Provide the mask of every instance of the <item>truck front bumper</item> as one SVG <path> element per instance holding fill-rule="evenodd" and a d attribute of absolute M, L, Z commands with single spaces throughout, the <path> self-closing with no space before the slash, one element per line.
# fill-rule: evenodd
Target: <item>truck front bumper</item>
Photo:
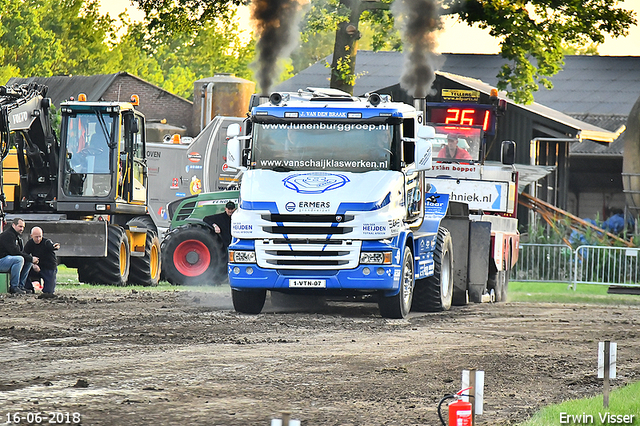
<path fill-rule="evenodd" d="M 255 264 L 246 264 L 230 263 L 228 268 L 230 287 L 237 290 L 250 289 L 265 289 L 297 291 L 302 290 L 337 290 L 376 291 L 380 290 L 385 291 L 392 295 L 398 292 L 402 267 L 394 265 L 361 265 L 354 269 L 342 270 L 326 270 L 322 271 L 304 270 L 282 270 L 261 268 Z M 296 279 L 300 285 L 300 281 L 309 282 L 309 286 L 295 286 Z"/>

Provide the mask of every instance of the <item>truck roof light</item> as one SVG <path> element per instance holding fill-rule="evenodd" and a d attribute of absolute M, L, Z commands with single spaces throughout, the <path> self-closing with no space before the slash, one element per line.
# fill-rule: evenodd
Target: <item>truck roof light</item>
<path fill-rule="evenodd" d="M 347 117 L 350 118 L 362 118 L 362 113 L 360 112 L 348 112 Z"/>
<path fill-rule="evenodd" d="M 299 113 L 297 112 L 285 112 L 284 115 L 285 118 L 297 118 L 299 117 Z"/>
<path fill-rule="evenodd" d="M 134 94 L 132 95 L 131 96 L 131 104 L 134 106 L 139 106 L 139 96 L 135 94 Z"/>
<path fill-rule="evenodd" d="M 175 144 L 180 144 L 181 142 L 181 138 L 179 134 L 174 134 L 171 139 L 172 143 Z"/>
<path fill-rule="evenodd" d="M 81 92 L 78 96 L 78 101 L 81 102 L 86 102 L 87 100 L 86 94 L 82 93 Z"/>

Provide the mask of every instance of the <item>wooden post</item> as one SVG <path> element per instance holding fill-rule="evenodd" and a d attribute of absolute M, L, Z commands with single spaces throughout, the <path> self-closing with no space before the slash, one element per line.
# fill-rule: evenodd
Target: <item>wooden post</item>
<path fill-rule="evenodd" d="M 291 414 L 291 412 L 285 411 L 283 411 L 282 414 L 282 426 L 289 426 Z"/>
<path fill-rule="evenodd" d="M 475 405 L 476 399 L 475 397 L 476 393 L 476 369 L 469 369 L 469 384 L 470 388 L 468 392 L 470 396 L 469 401 L 472 405 L 471 409 L 472 417 L 472 424 L 476 423 L 475 422 L 475 411 L 476 403 Z"/>
<path fill-rule="evenodd" d="M 610 341 L 604 341 L 604 379 L 603 400 L 603 404 L 604 408 L 609 408 L 609 389 L 610 385 L 609 381 L 610 377 Z"/>

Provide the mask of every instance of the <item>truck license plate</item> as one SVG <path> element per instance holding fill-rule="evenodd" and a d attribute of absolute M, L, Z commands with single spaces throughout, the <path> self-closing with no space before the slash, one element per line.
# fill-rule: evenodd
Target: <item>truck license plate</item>
<path fill-rule="evenodd" d="M 326 288 L 326 280 L 320 279 L 315 280 L 309 279 L 289 279 L 289 288 Z"/>

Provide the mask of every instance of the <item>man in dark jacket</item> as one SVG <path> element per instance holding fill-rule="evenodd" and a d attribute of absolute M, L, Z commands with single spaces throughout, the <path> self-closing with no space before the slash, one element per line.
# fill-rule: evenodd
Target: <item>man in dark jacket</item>
<path fill-rule="evenodd" d="M 55 251 L 60 247 L 60 243 L 54 243 L 49 239 L 43 237 L 43 230 L 39 227 L 34 227 L 31 231 L 31 239 L 25 244 L 24 251 L 27 253 L 37 257 L 39 261 L 38 265 L 33 265 L 30 275 L 30 281 L 42 279 L 44 281 L 43 290 L 43 295 L 53 295 L 56 286 L 57 262 Z"/>
<path fill-rule="evenodd" d="M 31 266 L 38 263 L 39 259 L 24 252 L 21 236 L 26 224 L 22 218 L 15 218 L 9 227 L 0 234 L 0 272 L 10 272 L 10 292 L 16 294 L 26 294 L 25 286 Z"/>
<path fill-rule="evenodd" d="M 231 243 L 231 217 L 236 208 L 236 204 L 232 201 L 229 201 L 225 206 L 225 211 L 221 213 L 204 217 L 203 220 L 212 226 L 214 230 L 220 237 L 226 249 Z"/>

